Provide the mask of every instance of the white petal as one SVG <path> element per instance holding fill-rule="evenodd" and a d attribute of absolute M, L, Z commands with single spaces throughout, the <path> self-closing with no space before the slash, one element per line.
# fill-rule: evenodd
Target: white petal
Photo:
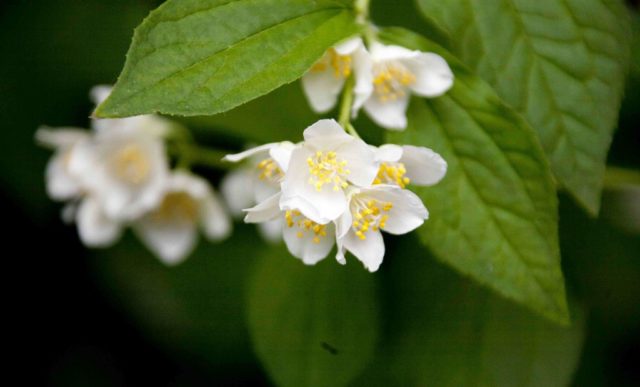
<path fill-rule="evenodd" d="M 319 113 L 324 113 L 329 111 L 335 106 L 345 81 L 343 77 L 336 77 L 333 72 L 333 69 L 329 67 L 327 70 L 319 71 L 309 70 L 302 78 L 303 90 L 314 112 Z"/>
<path fill-rule="evenodd" d="M 336 231 L 336 237 L 338 240 L 342 238 L 351 230 L 352 226 L 353 219 L 351 211 L 346 211 L 335 221 Z"/>
<path fill-rule="evenodd" d="M 222 159 L 223 161 L 234 162 L 238 162 L 243 160 L 254 155 L 258 154 L 262 152 L 268 152 L 272 148 L 280 144 L 278 143 L 270 143 L 255 147 L 239 153 L 227 155 Z"/>
<path fill-rule="evenodd" d="M 376 161 L 381 162 L 388 162 L 392 163 L 397 162 L 402 158 L 403 154 L 403 147 L 398 145 L 392 144 L 386 144 L 379 147 L 375 149 L 376 157 Z"/>
<path fill-rule="evenodd" d="M 378 97 L 374 94 L 365 102 L 364 107 L 365 110 L 371 119 L 380 126 L 387 129 L 402 130 L 406 128 L 407 124 L 406 112 L 409 102 L 410 96 L 407 92 L 404 95 L 400 96 L 395 100 L 388 100 L 384 102 L 380 101 Z"/>
<path fill-rule="evenodd" d="M 79 143 L 74 147 L 72 152 L 68 156 L 68 163 L 67 168 L 70 174 L 77 176 L 81 179 L 86 180 L 93 180 L 97 177 L 96 168 L 101 164 L 98 159 L 97 154 L 97 148 L 95 143 L 87 141 L 84 141 Z"/>
<path fill-rule="evenodd" d="M 212 194 L 210 185 L 205 179 L 188 172 L 181 170 L 177 170 L 168 176 L 164 184 L 167 191 L 183 191 L 196 200 L 208 198 Z"/>
<path fill-rule="evenodd" d="M 168 175 L 168 160 L 162 140 L 154 137 L 132 136 L 116 136 L 112 138 L 106 135 L 99 142 L 88 144 L 81 143 L 75 147 L 72 156 L 69 161 L 69 170 L 81 180 L 83 187 L 93 194 L 99 196 L 103 204 L 104 210 L 108 216 L 123 220 L 131 220 L 138 217 L 158 204 L 162 197 Z M 115 152 L 130 144 L 135 145 L 146 159 L 149 169 L 144 181 L 138 185 L 122 179 L 116 171 L 112 159 Z"/>
<path fill-rule="evenodd" d="M 392 234 L 398 235 L 407 233 L 422 225 L 428 217 L 428 212 L 420 198 L 412 192 L 395 186 L 387 185 L 378 185 L 371 189 L 362 190 L 368 195 L 382 202 L 390 202 L 393 206 L 388 213 L 388 218 L 385 223 L 383 230 Z"/>
<path fill-rule="evenodd" d="M 375 152 L 363 140 L 355 139 L 335 149 L 339 157 L 347 162 L 346 168 L 351 172 L 348 176 L 348 180 L 357 185 L 363 186 L 367 186 L 371 184 L 375 178 L 379 169 L 379 165 L 375 160 Z"/>
<path fill-rule="evenodd" d="M 80 204 L 78 209 L 76 222 L 78 227 L 80 238 L 85 245 L 91 247 L 104 247 L 112 245 L 120 237 L 122 230 L 120 223 L 106 216 L 102 210 L 98 201 L 91 197 L 86 197 Z"/>
<path fill-rule="evenodd" d="M 324 119 L 318 121 L 305 129 L 304 133 L 305 145 L 314 149 L 315 150 L 327 151 L 332 150 L 344 143 L 352 141 L 353 137 L 347 134 L 341 126 L 334 119 Z"/>
<path fill-rule="evenodd" d="M 345 56 L 349 55 L 353 53 L 357 50 L 364 47 L 364 43 L 360 37 L 354 37 L 343 41 L 333 47 L 338 55 Z"/>
<path fill-rule="evenodd" d="M 51 199 L 56 200 L 67 200 L 78 196 L 81 192 L 80 182 L 70 174 L 66 164 L 67 155 L 66 152 L 59 152 L 48 162 L 46 170 L 46 183 L 47 192 Z"/>
<path fill-rule="evenodd" d="M 196 225 L 192 222 L 158 222 L 150 217 L 146 217 L 134 225 L 134 229 L 140 238 L 145 244 L 161 261 L 167 265 L 175 265 L 182 262 L 193 249 L 195 246 L 197 238 L 197 232 Z"/>
<path fill-rule="evenodd" d="M 225 209 L 217 196 L 214 192 L 210 192 L 200 203 L 200 221 L 204 234 L 209 240 L 216 241 L 226 238 L 231 233 L 232 227 L 231 221 Z"/>
<path fill-rule="evenodd" d="M 346 255 L 346 250 L 340 240 L 338 240 L 337 243 L 336 261 L 342 265 L 346 265 L 346 260 L 345 253 Z"/>
<path fill-rule="evenodd" d="M 452 87 L 454 80 L 454 76 L 452 71 L 446 61 L 440 56 L 436 54 L 420 52 L 420 55 L 415 58 L 403 61 L 406 67 L 413 73 L 416 78 L 416 82 L 410 87 L 415 94 L 426 97 L 437 97 L 447 92 Z"/>
<path fill-rule="evenodd" d="M 254 175 L 253 177 L 254 179 L 254 199 L 256 204 L 263 201 L 277 193 L 280 192 L 280 185 L 265 180 L 261 180 Z M 244 207 L 246 208 L 250 206 Z"/>
<path fill-rule="evenodd" d="M 246 169 L 238 169 L 227 174 L 221 181 L 220 190 L 227 205 L 233 215 L 238 216 L 243 215 L 243 210 L 256 204 L 253 190 L 254 180 L 251 172 Z"/>
<path fill-rule="evenodd" d="M 343 191 L 335 191 L 330 187 L 326 186 L 319 192 L 309 184 L 305 184 L 305 190 L 297 190 L 295 195 L 290 196 L 283 194 L 280 203 L 281 210 L 298 210 L 306 217 L 320 224 L 326 224 L 336 219 L 347 210 L 347 201 Z"/>
<path fill-rule="evenodd" d="M 355 81 L 354 92 L 354 99 L 352 109 L 352 116 L 356 116 L 358 111 L 372 94 L 374 89 L 373 84 L 373 62 L 370 55 L 366 49 L 362 47 L 353 54 L 353 64 Z"/>
<path fill-rule="evenodd" d="M 258 230 L 261 236 L 268 242 L 272 244 L 280 243 L 283 239 L 283 220 L 281 217 L 276 219 L 258 224 Z"/>
<path fill-rule="evenodd" d="M 89 139 L 89 132 L 83 129 L 78 128 L 66 127 L 53 129 L 42 125 L 35 133 L 35 139 L 40 145 L 52 148 L 54 149 L 71 147 L 77 143 Z"/>
<path fill-rule="evenodd" d="M 309 168 L 306 161 L 311 154 L 306 148 L 299 148 L 293 152 L 290 164 L 289 169 L 282 184 L 282 197 L 280 201 L 280 208 L 283 210 L 298 210 L 303 213 L 306 217 L 317 223 L 325 224 L 336 219 L 347 209 L 347 201 L 343 190 L 333 191 L 333 185 L 325 184 L 319 192 L 313 185 L 309 183 Z"/>
<path fill-rule="evenodd" d="M 244 210 L 247 213 L 244 219 L 245 223 L 259 223 L 272 220 L 278 218 L 282 213 L 279 203 L 281 194 L 277 193 L 270 198 L 251 208 Z"/>
<path fill-rule="evenodd" d="M 291 227 L 284 226 L 283 234 L 284 240 L 290 253 L 301 260 L 308 265 L 314 265 L 328 255 L 335 242 L 333 224 L 326 225 L 326 236 L 319 238 L 319 243 L 313 242 L 313 232 L 304 232 L 300 238 L 298 234 L 299 228 L 295 226 Z"/>
<path fill-rule="evenodd" d="M 412 184 L 429 186 L 438 183 L 445 176 L 447 169 L 447 163 L 439 154 L 428 148 L 405 145 L 402 147 L 403 151 L 402 157 L 400 161 L 404 164 L 407 171 L 406 175 L 410 179 Z"/>
<path fill-rule="evenodd" d="M 108 85 L 96 85 L 98 86 L 93 87 L 90 92 L 90 97 L 94 104 L 97 105 L 101 104 L 110 94 L 112 90 L 112 86 Z"/>
<path fill-rule="evenodd" d="M 292 152 L 296 148 L 296 144 L 287 141 L 278 144 L 278 145 L 273 147 L 269 150 L 269 154 L 271 158 L 275 161 L 283 172 L 287 172 Z"/>
<path fill-rule="evenodd" d="M 370 48 L 371 55 L 374 62 L 383 62 L 400 60 L 416 58 L 420 55 L 420 51 L 416 51 L 407 49 L 407 48 L 395 45 L 385 45 L 378 43 L 373 43 Z"/>
<path fill-rule="evenodd" d="M 371 272 L 377 271 L 383 259 L 385 252 L 385 247 L 381 232 L 371 230 L 366 233 L 366 239 L 362 240 L 352 232 L 350 232 L 344 237 L 343 242 L 344 247 L 350 252 L 359 260 L 364 264 L 365 268 Z"/>

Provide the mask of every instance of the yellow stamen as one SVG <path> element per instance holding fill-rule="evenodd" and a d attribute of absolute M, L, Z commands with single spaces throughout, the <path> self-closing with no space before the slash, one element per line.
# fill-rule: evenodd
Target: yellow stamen
<path fill-rule="evenodd" d="M 311 68 L 311 72 L 323 72 L 332 69 L 334 77 L 338 79 L 343 78 L 348 78 L 352 72 L 352 59 L 350 55 L 339 55 L 334 48 L 330 48 L 324 56 Z"/>
<path fill-rule="evenodd" d="M 402 188 L 404 188 L 410 183 L 410 179 L 405 176 L 407 171 L 403 163 L 381 163 L 378 173 L 374 181 L 374 184 L 393 184 L 397 185 Z"/>
<path fill-rule="evenodd" d="M 318 224 L 303 216 L 300 211 L 297 210 L 285 211 L 285 219 L 287 227 L 291 228 L 295 227 L 299 228 L 296 234 L 297 238 L 303 238 L 308 233 L 312 233 L 312 242 L 317 244 L 320 243 L 321 239 L 327 235 L 326 230 L 326 225 Z"/>
<path fill-rule="evenodd" d="M 336 152 L 332 151 L 325 152 L 317 151 L 314 156 L 307 157 L 307 162 L 309 169 L 310 176 L 308 183 L 314 186 L 317 191 L 321 191 L 324 185 L 332 185 L 334 191 L 340 191 L 348 186 L 346 176 L 350 175 L 350 171 L 346 168 L 347 162 L 338 158 Z"/>
<path fill-rule="evenodd" d="M 198 214 L 198 206 L 194 199 L 191 196 L 184 192 L 173 192 L 166 194 L 157 210 L 152 213 L 153 219 L 156 221 L 196 221 Z"/>
<path fill-rule="evenodd" d="M 370 230 L 377 231 L 381 228 L 384 228 L 388 219 L 388 212 L 393 208 L 393 204 L 389 202 L 381 202 L 374 199 L 365 200 L 355 197 L 352 201 L 351 209 L 352 215 L 357 220 L 352 223 L 352 227 L 357 237 L 362 240 L 366 240 L 366 233 Z"/>
<path fill-rule="evenodd" d="M 262 180 L 275 183 L 279 182 L 284 177 L 284 173 L 279 167 L 277 163 L 271 158 L 267 158 L 258 163 L 257 167 L 260 172 L 259 177 Z"/>
<path fill-rule="evenodd" d="M 379 100 L 382 102 L 394 101 L 406 94 L 406 88 L 412 85 L 416 82 L 416 77 L 404 65 L 397 63 L 392 64 L 383 64 L 375 66 L 374 71 L 375 76 L 373 81 L 374 85 L 374 91 Z"/>
<path fill-rule="evenodd" d="M 113 157 L 114 172 L 118 177 L 127 182 L 133 184 L 141 184 L 148 178 L 151 168 L 150 163 L 143 151 L 137 144 L 129 144 L 117 151 Z"/>

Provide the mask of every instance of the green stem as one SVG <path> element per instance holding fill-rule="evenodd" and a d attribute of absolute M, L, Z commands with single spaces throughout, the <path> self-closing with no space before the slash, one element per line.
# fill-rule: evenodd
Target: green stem
<path fill-rule="evenodd" d="M 365 43 L 369 48 L 376 41 L 376 37 L 377 33 L 374 27 L 371 23 L 369 19 L 369 12 L 370 0 L 356 0 L 355 6 L 356 18 L 356 22 L 362 26 L 362 32 Z"/>
<path fill-rule="evenodd" d="M 351 123 L 348 123 L 345 129 L 346 129 L 347 132 L 353 136 L 359 139 L 361 138 Z"/>
<path fill-rule="evenodd" d="M 355 5 L 355 9 L 357 17 L 357 22 L 361 24 L 366 24 L 368 20 L 369 16 L 369 6 L 370 0 L 356 0 Z"/>
<path fill-rule="evenodd" d="M 340 108 L 339 118 L 339 122 L 342 127 L 346 129 L 350 123 L 351 111 L 353 103 L 353 91 L 355 82 L 353 76 L 350 76 L 346 81 L 343 90 L 342 98 Z"/>

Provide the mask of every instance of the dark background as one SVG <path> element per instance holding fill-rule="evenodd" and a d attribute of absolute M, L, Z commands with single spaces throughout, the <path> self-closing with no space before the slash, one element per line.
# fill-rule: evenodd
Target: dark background
<path fill-rule="evenodd" d="M 60 205 L 49 201 L 44 190 L 44 169 L 50 153 L 34 146 L 33 135 L 39 125 L 87 127 L 87 113 L 92 109 L 86 94 L 93 85 L 113 82 L 120 71 L 133 29 L 159 1 L 93 0 L 42 0 L 0 2 L 0 145 L 0 207 L 3 223 L 3 296 L 6 305 L 4 319 L 8 324 L 5 352 L 9 358 L 7 380 L 18 380 L 18 385 L 87 386 L 133 386 L 268 385 L 267 378 L 254 357 L 247 339 L 231 340 L 210 356 L 221 361 L 213 365 L 185 351 L 179 352 L 152 333 L 120 304 L 120 299 L 101 268 L 110 257 L 86 250 L 79 242 L 74 227 L 63 225 L 59 217 Z M 584 354 L 577 374 L 576 385 L 640 386 L 640 259 L 637 237 L 621 231 L 606 221 L 589 219 L 567 199 L 562 196 L 561 205 L 564 264 L 570 286 L 589 300 L 590 319 Z M 636 68 L 632 73 L 618 131 L 611 151 L 610 162 L 618 166 L 640 169 L 640 71 Z M 410 11 L 406 2 L 394 2 L 399 20 L 409 26 L 420 25 L 415 12 Z M 152 266 L 153 259 L 129 238 L 124 242 L 136 251 L 129 259 L 139 259 Z M 244 330 L 240 305 L 218 309 L 237 317 L 240 331 Z M 232 300 L 241 300 L 243 295 L 222 286 L 222 297 L 229 293 Z M 227 348 L 235 349 L 227 358 Z"/>

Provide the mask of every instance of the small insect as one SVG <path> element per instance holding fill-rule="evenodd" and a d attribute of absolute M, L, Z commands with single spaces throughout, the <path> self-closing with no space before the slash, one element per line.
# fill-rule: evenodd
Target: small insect
<path fill-rule="evenodd" d="M 325 342 L 321 342 L 321 347 L 333 355 L 337 355 L 339 351 L 336 348 Z"/>

